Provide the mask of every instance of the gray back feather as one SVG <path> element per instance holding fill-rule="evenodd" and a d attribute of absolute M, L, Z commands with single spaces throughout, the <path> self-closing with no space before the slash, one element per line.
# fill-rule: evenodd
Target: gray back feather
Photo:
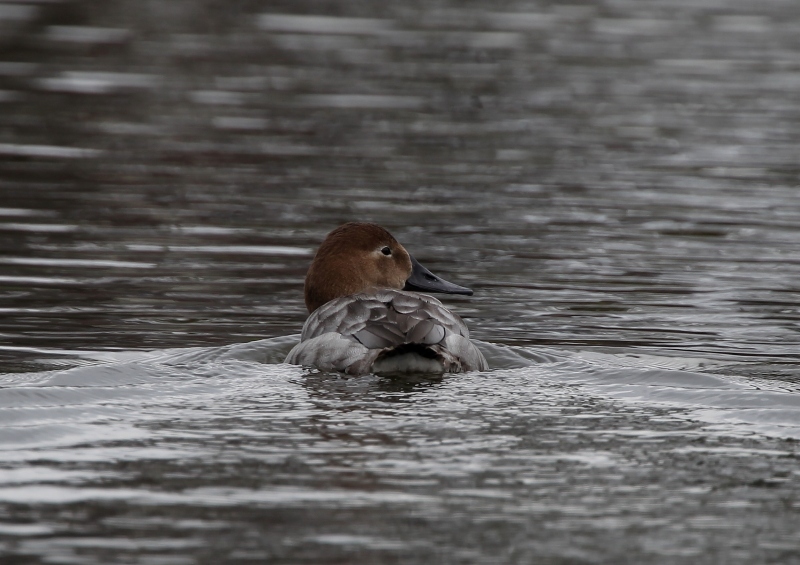
<path fill-rule="evenodd" d="M 407 343 L 420 343 L 430 345 L 442 342 L 447 335 L 454 334 L 469 338 L 468 330 L 462 319 L 448 310 L 437 300 L 429 296 L 397 290 L 382 290 L 376 293 L 366 293 L 343 297 L 330 301 L 318 309 L 309 317 L 304 326 L 301 339 L 304 341 L 323 334 L 333 332 L 358 341 L 370 349 L 391 347 Z"/>
<path fill-rule="evenodd" d="M 383 289 L 378 291 L 347 296 L 330 301 L 313 312 L 304 325 L 300 343 L 290 353 L 286 361 L 291 363 L 316 366 L 322 369 L 332 369 L 358 374 L 370 371 L 373 364 L 383 352 L 405 344 L 421 344 L 427 346 L 440 357 L 443 369 L 448 372 L 458 372 L 462 370 L 483 370 L 489 368 L 480 351 L 470 342 L 468 329 L 460 317 L 446 309 L 441 302 L 431 296 L 390 289 Z"/>

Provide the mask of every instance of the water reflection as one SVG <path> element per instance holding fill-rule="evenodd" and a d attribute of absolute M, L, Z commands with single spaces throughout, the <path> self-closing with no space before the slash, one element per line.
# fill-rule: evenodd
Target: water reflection
<path fill-rule="evenodd" d="M 366 399 L 390 402 L 397 402 L 412 401 L 424 393 L 434 392 L 442 385 L 446 377 L 439 375 L 408 375 L 388 377 L 378 377 L 374 376 L 358 377 L 345 376 L 335 373 L 328 373 L 312 371 L 304 379 L 303 386 L 307 387 L 311 396 L 328 397 L 334 397 L 338 400 L 346 400 L 357 401 Z"/>

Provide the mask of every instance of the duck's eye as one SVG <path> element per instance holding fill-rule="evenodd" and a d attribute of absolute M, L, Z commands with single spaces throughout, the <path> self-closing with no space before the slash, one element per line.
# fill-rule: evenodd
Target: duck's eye
<path fill-rule="evenodd" d="M 381 249 L 382 254 L 386 256 L 390 256 L 392 253 L 390 247 L 386 246 Z"/>

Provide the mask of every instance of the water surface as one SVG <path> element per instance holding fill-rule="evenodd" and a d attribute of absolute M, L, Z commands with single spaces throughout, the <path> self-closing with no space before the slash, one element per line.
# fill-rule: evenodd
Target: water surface
<path fill-rule="evenodd" d="M 13 563 L 717 563 L 798 562 L 800 553 L 798 364 L 800 287 L 798 184 L 800 133 L 798 6 L 791 0 L 675 2 L 381 4 L 83 2 L 0 4 L 0 536 L 0 555 Z M 339 223 L 355 219 L 380 222 L 432 271 L 475 290 L 473 298 L 447 297 L 447 305 L 464 317 L 493 368 L 485 373 L 401 380 L 321 374 L 281 364 L 305 320 L 301 281 L 317 243 Z"/>

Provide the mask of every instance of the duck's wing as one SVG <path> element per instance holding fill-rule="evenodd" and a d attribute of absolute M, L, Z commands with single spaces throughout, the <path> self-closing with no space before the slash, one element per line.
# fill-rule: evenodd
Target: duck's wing
<path fill-rule="evenodd" d="M 324 371 L 338 371 L 353 374 L 361 374 L 368 373 L 381 350 L 370 350 L 363 345 L 355 341 L 334 332 L 329 332 L 300 342 L 289 353 L 285 362 L 291 364 L 316 367 Z"/>
<path fill-rule="evenodd" d="M 441 302 L 430 296 L 395 290 L 383 290 L 378 292 L 358 294 L 339 298 L 329 302 L 318 309 L 309 317 L 304 326 L 301 339 L 306 340 L 325 333 L 333 332 L 346 336 L 365 336 L 369 333 L 373 335 L 377 345 L 384 347 L 405 343 L 410 341 L 429 344 L 438 343 L 450 332 L 468 338 L 470 333 L 461 318 L 446 309 Z"/>
<path fill-rule="evenodd" d="M 394 290 L 382 290 L 377 292 L 352 295 L 328 302 L 311 315 L 304 326 L 300 343 L 290 353 L 285 362 L 355 373 L 368 372 L 372 364 L 379 355 L 405 344 L 421 344 L 446 357 L 452 357 L 464 366 L 462 370 L 482 370 L 488 367 L 482 355 L 469 340 L 468 330 L 461 318 L 449 311 L 436 299 L 426 295 Z"/>
<path fill-rule="evenodd" d="M 286 363 L 310 366 L 314 366 L 322 370 L 333 370 L 356 374 L 368 373 L 375 359 L 382 349 L 403 336 L 391 333 L 391 328 L 384 327 L 382 333 L 379 329 L 372 338 L 366 333 L 362 335 L 366 344 L 353 335 L 365 329 L 367 324 L 385 320 L 387 316 L 386 304 L 368 295 L 356 295 L 338 298 L 325 304 L 311 314 L 304 325 L 301 337 L 301 342 L 292 349 L 286 359 Z"/>

